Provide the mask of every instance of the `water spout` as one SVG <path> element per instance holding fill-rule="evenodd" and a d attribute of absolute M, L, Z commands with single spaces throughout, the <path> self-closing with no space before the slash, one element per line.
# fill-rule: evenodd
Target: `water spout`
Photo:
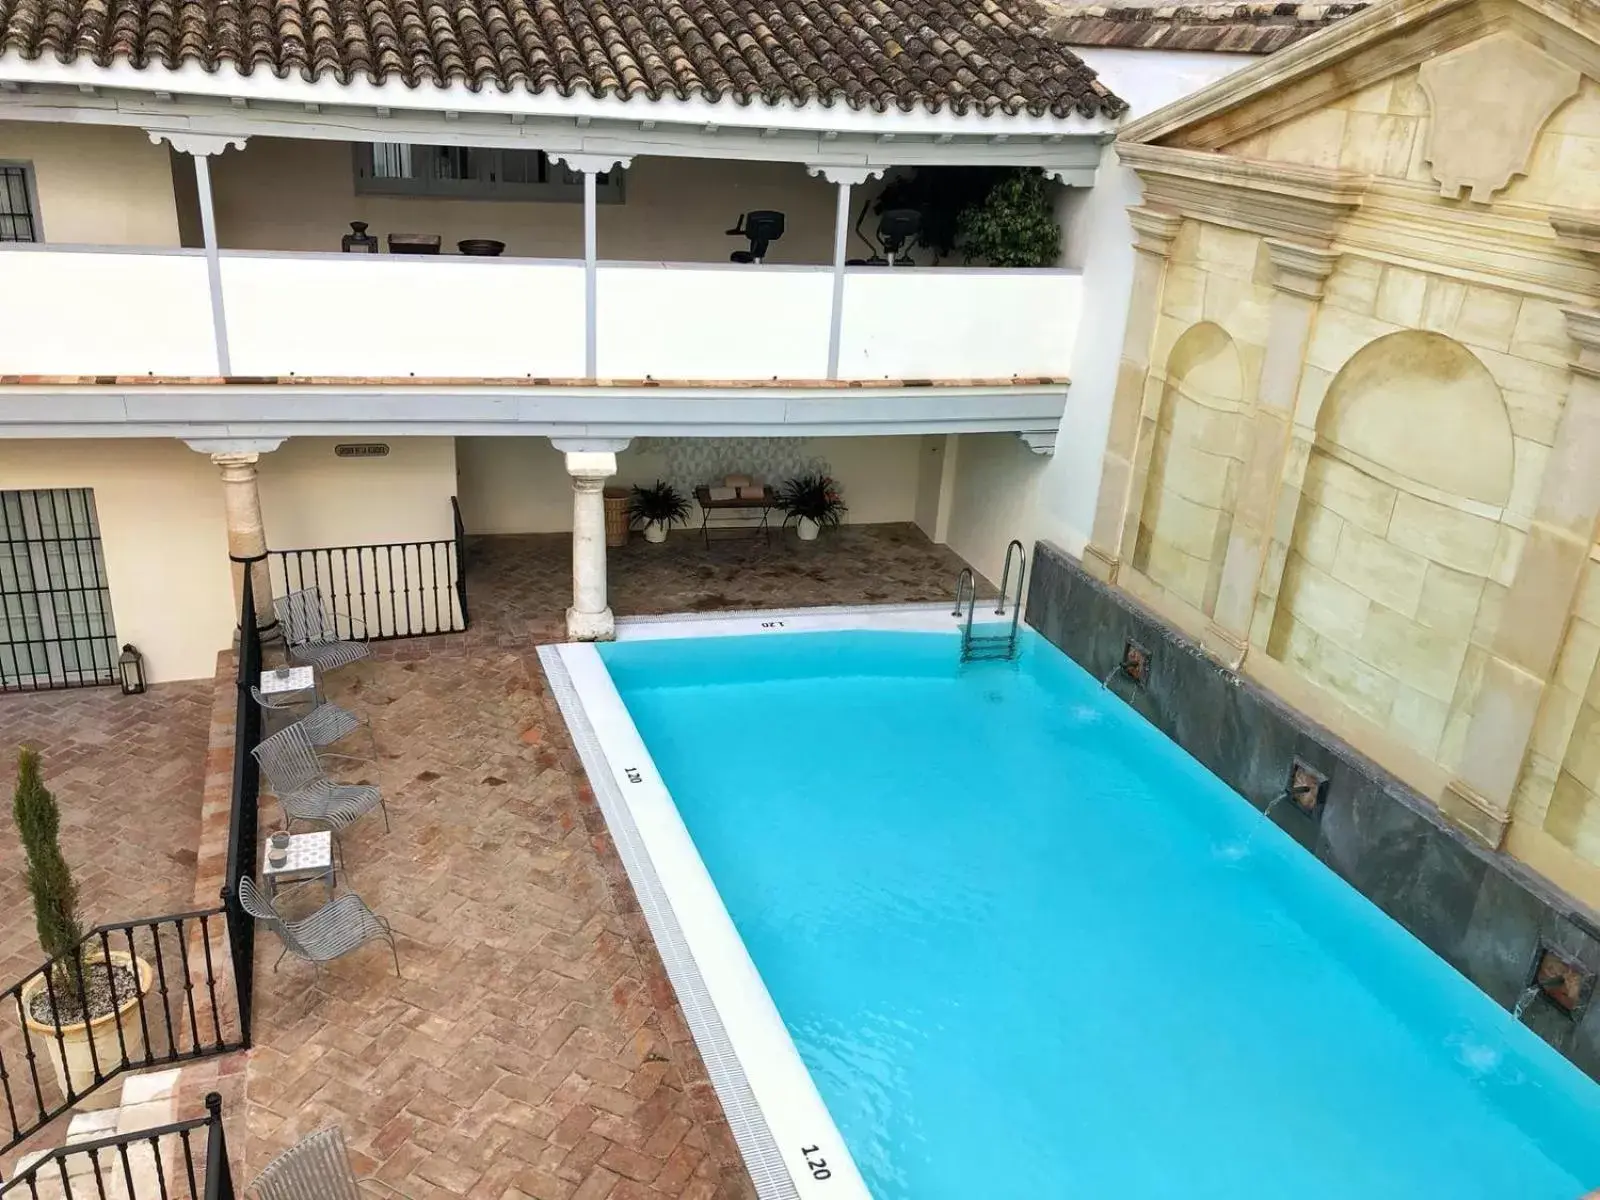
<path fill-rule="evenodd" d="M 1521 993 L 1512 1010 L 1513 1021 L 1521 1022 L 1527 1010 L 1545 991 L 1543 983 L 1537 981 L 1530 985 Z"/>
<path fill-rule="evenodd" d="M 1101 685 L 1103 690 L 1108 689 L 1110 683 L 1120 675 L 1124 673 L 1124 664 L 1119 663 L 1116 667 L 1105 676 Z"/>

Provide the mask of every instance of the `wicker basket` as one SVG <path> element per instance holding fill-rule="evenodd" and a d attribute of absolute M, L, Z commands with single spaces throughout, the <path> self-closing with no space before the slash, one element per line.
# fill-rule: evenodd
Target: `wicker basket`
<path fill-rule="evenodd" d="M 626 545 L 629 533 L 628 502 L 630 495 L 629 489 L 624 487 L 606 487 L 603 493 L 605 512 L 606 546 L 613 548 Z"/>

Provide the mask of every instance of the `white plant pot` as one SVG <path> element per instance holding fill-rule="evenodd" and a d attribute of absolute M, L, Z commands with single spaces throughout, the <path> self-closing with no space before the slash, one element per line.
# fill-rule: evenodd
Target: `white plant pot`
<path fill-rule="evenodd" d="M 667 538 L 668 528 L 664 523 L 651 521 L 644 526 L 643 532 L 646 541 L 653 544 L 663 543 Z"/>
<path fill-rule="evenodd" d="M 820 530 L 818 523 L 808 517 L 800 517 L 797 522 L 797 535 L 801 541 L 813 541 L 818 538 Z"/>
<path fill-rule="evenodd" d="M 97 1057 L 102 1078 L 123 1064 L 123 1046 L 130 1062 L 143 1057 L 144 1043 L 137 996 L 128 997 L 115 1011 L 86 1022 L 69 1023 L 60 1027 L 61 1036 L 58 1043 L 55 1025 L 38 1022 L 31 1017 L 31 999 L 46 988 L 44 977 L 40 974 L 25 985 L 22 992 L 23 1018 L 33 1045 L 46 1049 L 64 1098 L 68 1093 L 68 1078 L 80 1099 L 95 1085 L 94 1066 Z M 155 975 L 150 964 L 123 951 L 112 950 L 109 957 L 113 963 L 133 966 L 141 995 L 148 994 Z M 120 1042 L 117 1031 L 118 1024 L 122 1031 Z M 91 1035 L 93 1039 L 93 1057 L 90 1050 Z"/>

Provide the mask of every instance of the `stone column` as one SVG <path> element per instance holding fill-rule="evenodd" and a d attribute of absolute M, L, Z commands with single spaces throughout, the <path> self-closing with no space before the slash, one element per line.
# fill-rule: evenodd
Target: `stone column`
<path fill-rule="evenodd" d="M 1439 802 L 1446 815 L 1492 848 L 1501 844 L 1510 821 L 1510 810 L 1544 690 L 1558 658 L 1584 565 L 1595 540 L 1600 511 L 1600 356 L 1600 310 L 1566 310 L 1568 333 L 1578 346 L 1567 397 L 1541 483 L 1536 509 L 1493 641 L 1458 772 Z"/>
<path fill-rule="evenodd" d="M 209 170 L 209 159 L 232 147 L 243 149 L 246 143 L 245 136 L 201 134 L 155 129 L 146 129 L 151 141 L 158 146 L 166 139 L 176 151 L 190 155 L 193 160 L 208 276 L 218 374 L 225 377 L 233 374 L 220 267 L 220 250 Z"/>
<path fill-rule="evenodd" d="M 1274 293 L 1269 315 L 1268 336 L 1250 427 L 1243 474 L 1236 494 L 1233 519 L 1216 603 L 1203 640 L 1215 655 L 1237 668 L 1246 656 L 1262 571 L 1274 533 L 1280 492 L 1287 481 L 1294 501 L 1286 515 L 1290 526 L 1281 539 L 1287 547 L 1298 508 L 1299 478 L 1284 481 L 1285 455 L 1294 418 L 1296 396 L 1314 321 L 1325 283 L 1335 267 L 1337 253 L 1270 239 L 1265 243 L 1272 264 Z"/>
<path fill-rule="evenodd" d="M 1173 243 L 1183 221 L 1178 214 L 1142 207 L 1128 209 L 1135 236 L 1134 274 L 1092 532 L 1083 557 L 1083 565 L 1092 574 L 1108 582 L 1115 582 L 1123 554 L 1131 497 L 1144 481 L 1135 479 L 1141 417 L 1150 367 L 1149 356 L 1158 321 L 1165 275 Z"/>
<path fill-rule="evenodd" d="M 252 589 L 257 625 L 264 635 L 276 631 L 276 620 L 272 605 L 272 586 L 266 558 L 268 548 L 265 536 L 258 487 L 258 463 L 261 454 L 275 450 L 284 439 L 243 439 L 228 441 L 188 441 L 189 448 L 208 455 L 221 471 L 228 551 L 232 566 L 236 613 L 242 603 L 244 569 L 252 571 Z"/>
<path fill-rule="evenodd" d="M 564 453 L 566 469 L 573 481 L 572 573 L 573 577 L 573 602 L 566 614 L 567 636 L 572 641 L 611 640 L 614 636 L 614 617 L 607 598 L 607 555 L 603 490 L 606 480 L 617 472 L 616 453 L 627 446 L 627 440 L 573 441 L 552 438 L 553 447 Z"/>

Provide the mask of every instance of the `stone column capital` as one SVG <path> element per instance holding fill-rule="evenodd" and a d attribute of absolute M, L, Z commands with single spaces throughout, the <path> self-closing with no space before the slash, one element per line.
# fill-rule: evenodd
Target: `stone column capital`
<path fill-rule="evenodd" d="M 1135 234 L 1134 244 L 1137 249 L 1162 258 L 1170 257 L 1173 243 L 1182 225 L 1183 219 L 1179 214 L 1143 206 L 1136 206 L 1128 208 L 1128 215 Z"/>
<path fill-rule="evenodd" d="M 573 485 L 576 491 L 598 491 L 603 487 L 605 480 L 617 472 L 616 456 L 611 452 L 568 452 L 565 456 L 566 470 L 573 480 Z"/>
<path fill-rule="evenodd" d="M 1576 373 L 1600 380 L 1600 310 L 1590 309 L 1568 309 L 1564 311 L 1568 334 L 1578 346 L 1578 353 L 1570 365 Z"/>
<path fill-rule="evenodd" d="M 248 439 L 184 439 L 186 445 L 192 450 L 207 455 L 220 464 L 224 459 L 248 457 L 248 461 L 255 462 L 260 454 L 272 452 L 281 446 L 285 438 L 252 438 Z"/>
<path fill-rule="evenodd" d="M 1322 298 L 1325 283 L 1335 269 L 1339 256 L 1337 252 L 1275 239 L 1266 239 L 1265 243 L 1273 269 L 1273 286 L 1280 291 L 1314 300 Z"/>

